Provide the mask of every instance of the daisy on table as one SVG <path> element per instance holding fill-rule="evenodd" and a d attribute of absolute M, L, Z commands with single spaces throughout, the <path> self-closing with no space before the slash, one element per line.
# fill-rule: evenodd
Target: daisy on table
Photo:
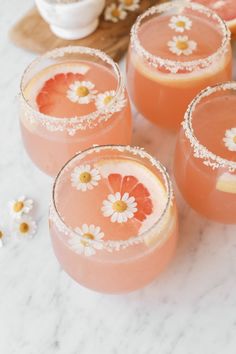
<path fill-rule="evenodd" d="M 140 0 L 119 0 L 119 2 L 123 7 L 126 10 L 130 11 L 134 11 L 138 9 L 140 5 Z"/>
<path fill-rule="evenodd" d="M 116 23 L 120 20 L 124 20 L 127 16 L 127 12 L 125 10 L 124 6 L 120 4 L 121 5 L 115 5 L 117 4 L 113 3 L 110 5 L 106 7 L 104 15 L 105 20 L 110 21 L 114 23 Z"/>
<path fill-rule="evenodd" d="M 26 198 L 25 196 L 22 196 L 9 202 L 9 207 L 11 216 L 14 218 L 18 218 L 22 216 L 23 214 L 27 214 L 32 210 L 33 206 L 33 200 L 31 199 Z"/>
<path fill-rule="evenodd" d="M 18 238 L 18 239 L 27 238 L 32 238 L 36 233 L 37 229 L 37 225 L 36 223 L 31 217 L 27 216 L 23 216 L 23 217 L 14 220 L 12 227 L 12 235 Z"/>

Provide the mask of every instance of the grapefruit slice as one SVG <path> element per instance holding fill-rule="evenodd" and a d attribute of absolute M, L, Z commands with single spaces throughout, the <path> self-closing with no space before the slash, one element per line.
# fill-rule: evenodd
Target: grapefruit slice
<path fill-rule="evenodd" d="M 55 117 L 71 117 L 75 116 L 78 109 L 79 109 L 78 105 L 70 101 L 67 97 L 67 92 L 70 85 L 77 81 L 83 80 L 85 74 L 90 70 L 89 66 L 81 63 L 72 62 L 70 63 L 57 64 L 49 67 L 36 74 L 23 91 L 26 98 L 34 108 L 45 114 Z"/>
<path fill-rule="evenodd" d="M 147 64 L 139 57 L 135 53 L 131 53 L 131 59 L 132 63 L 139 72 L 142 75 L 150 80 L 154 81 L 161 84 L 170 86 L 180 88 L 180 87 L 185 88 L 196 86 L 198 80 L 199 82 L 205 80 L 213 75 L 222 69 L 226 66 L 226 60 L 230 60 L 224 56 L 217 62 L 213 64 L 209 67 L 201 70 L 202 71 L 196 70 L 192 72 L 182 73 L 170 73 L 162 72 L 154 68 Z"/>
<path fill-rule="evenodd" d="M 216 188 L 219 191 L 227 193 L 236 194 L 236 175 L 233 175 L 227 172 L 226 172 L 219 177 L 217 181 Z"/>
<path fill-rule="evenodd" d="M 134 197 L 135 201 L 137 204 L 137 210 L 134 215 L 134 219 L 139 224 L 138 235 L 139 235 L 147 231 L 152 227 L 162 214 L 165 208 L 167 200 L 167 195 L 165 187 L 160 179 L 153 172 L 143 165 L 135 161 L 120 159 L 102 160 L 94 165 L 100 172 L 101 176 L 107 181 L 111 194 L 120 193 L 121 196 L 128 192 L 129 197 Z M 152 246 L 158 238 L 160 233 L 157 234 L 153 233 L 144 239 L 147 246 Z M 168 213 L 167 221 L 163 223 L 163 227 L 166 227 L 166 222 L 170 220 L 171 213 Z"/>
<path fill-rule="evenodd" d="M 224 20 L 225 20 L 231 32 L 234 37 L 236 36 L 236 1 L 234 0 L 194 0 L 194 1 L 212 9 L 214 11 Z"/>

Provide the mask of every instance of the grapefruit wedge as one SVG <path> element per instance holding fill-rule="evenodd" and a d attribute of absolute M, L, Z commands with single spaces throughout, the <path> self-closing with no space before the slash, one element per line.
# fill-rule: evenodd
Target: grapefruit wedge
<path fill-rule="evenodd" d="M 236 1 L 234 0 L 194 0 L 194 2 L 198 3 L 210 8 L 211 9 L 217 13 L 227 24 L 231 32 L 233 37 L 236 38 Z"/>
<path fill-rule="evenodd" d="M 67 91 L 70 85 L 77 81 L 83 80 L 85 74 L 91 69 L 85 64 L 71 62 L 71 63 L 53 65 L 41 71 L 33 77 L 24 90 L 24 95 L 34 108 L 47 115 L 55 117 L 72 117 L 76 115 L 77 110 L 80 114 L 78 105 L 70 101 L 67 97 Z"/>
<path fill-rule="evenodd" d="M 142 164 L 133 161 L 122 159 L 118 159 L 110 161 L 106 160 L 99 161 L 96 165 L 103 178 L 107 180 L 107 183 L 110 190 L 111 194 L 119 193 L 121 197 L 126 193 L 129 197 L 133 197 L 137 205 L 137 210 L 134 215 L 133 220 L 138 228 L 137 235 L 144 233 L 152 227 L 162 214 L 165 208 L 167 198 L 167 194 L 164 186 L 160 179 L 155 174 Z M 162 230 L 158 233 L 152 232 L 151 236 L 148 232 L 144 240 L 147 246 L 152 246 L 158 242 Z M 163 224 L 164 229 L 167 223 L 171 221 L 171 216 L 168 212 L 167 219 Z"/>

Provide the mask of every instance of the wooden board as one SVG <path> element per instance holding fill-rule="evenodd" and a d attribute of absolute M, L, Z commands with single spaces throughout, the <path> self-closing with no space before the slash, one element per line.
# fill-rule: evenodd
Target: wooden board
<path fill-rule="evenodd" d="M 129 42 L 129 35 L 131 27 L 137 16 L 149 7 L 167 0 L 141 0 L 140 7 L 136 12 L 128 12 L 128 15 L 126 19 L 115 23 L 105 21 L 102 14 L 99 26 L 94 33 L 83 39 L 70 41 L 61 39 L 55 36 L 50 30 L 49 26 L 42 18 L 36 8 L 34 8 L 27 13 L 10 31 L 10 39 L 18 46 L 33 52 L 42 53 L 55 48 L 70 45 L 80 45 L 98 48 L 104 51 L 116 60 L 119 60 L 123 55 L 127 49 Z M 107 0 L 107 5 L 114 1 Z"/>

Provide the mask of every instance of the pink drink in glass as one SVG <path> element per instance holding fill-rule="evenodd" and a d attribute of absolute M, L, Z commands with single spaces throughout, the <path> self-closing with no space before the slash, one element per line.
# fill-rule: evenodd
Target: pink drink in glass
<path fill-rule="evenodd" d="M 236 224 L 236 113 L 236 83 L 229 82 L 210 87 L 200 93 L 190 105 L 186 114 L 182 129 L 179 136 L 176 148 L 174 170 L 177 184 L 182 194 L 189 205 L 197 211 L 208 218 L 223 223 Z"/>
<path fill-rule="evenodd" d="M 163 270 L 173 257 L 177 242 L 177 213 L 170 180 L 163 166 L 143 150 L 129 147 L 112 145 L 92 148 L 85 151 L 72 158 L 57 176 L 54 186 L 53 195 L 53 201 L 50 211 L 50 230 L 55 253 L 60 263 L 66 272 L 80 284 L 100 292 L 115 293 L 128 292 L 142 287 L 152 281 Z"/>
<path fill-rule="evenodd" d="M 131 42 L 127 62 L 127 82 L 130 95 L 138 111 L 145 117 L 159 126 L 172 130 L 178 130 L 188 105 L 197 93 L 207 86 L 232 79 L 232 56 L 230 42 L 230 34 L 225 23 L 211 10 L 197 4 L 174 1 L 151 8 L 138 18 L 131 32 Z"/>
<path fill-rule="evenodd" d="M 28 67 L 23 76 L 21 87 L 21 105 L 20 118 L 23 141 L 29 155 L 35 164 L 43 171 L 50 175 L 54 176 L 59 170 L 74 154 L 95 144 L 99 145 L 109 143 L 130 144 L 132 129 L 130 107 L 118 66 L 106 55 L 98 50 L 82 47 L 67 47 L 54 50 L 37 59 Z"/>

